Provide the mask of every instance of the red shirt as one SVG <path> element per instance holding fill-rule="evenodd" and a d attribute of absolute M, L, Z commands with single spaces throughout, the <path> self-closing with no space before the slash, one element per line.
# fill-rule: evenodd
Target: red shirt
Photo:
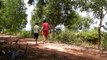
<path fill-rule="evenodd" d="M 42 24 L 43 30 L 44 32 L 44 30 L 47 31 L 49 30 L 49 24 L 46 22 Z"/>

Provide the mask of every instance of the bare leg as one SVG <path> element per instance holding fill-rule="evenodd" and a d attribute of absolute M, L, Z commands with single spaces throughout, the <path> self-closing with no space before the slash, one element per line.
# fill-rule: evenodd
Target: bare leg
<path fill-rule="evenodd" d="M 44 44 L 46 40 L 44 34 L 43 37 L 43 42 Z"/>
<path fill-rule="evenodd" d="M 43 36 L 44 40 L 43 42 L 44 44 L 47 40 L 48 34 L 48 32 L 44 32 Z"/>
<path fill-rule="evenodd" d="M 48 37 L 44 35 L 44 43 L 47 41 Z"/>
<path fill-rule="evenodd" d="M 36 43 L 37 45 L 37 38 L 35 38 Z"/>
<path fill-rule="evenodd" d="M 48 36 L 45 36 L 46 42 L 48 38 L 46 37 Z"/>

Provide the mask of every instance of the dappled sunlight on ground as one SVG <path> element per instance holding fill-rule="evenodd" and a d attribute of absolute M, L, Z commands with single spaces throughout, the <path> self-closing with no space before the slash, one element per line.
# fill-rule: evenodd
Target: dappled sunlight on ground
<path fill-rule="evenodd" d="M 59 47 L 50 45 L 43 46 L 46 48 L 53 49 L 59 51 L 65 52 L 64 48 Z"/>
<path fill-rule="evenodd" d="M 17 39 L 16 38 L 12 38 L 9 40 L 8 38 L 10 37 L 8 37 L 6 41 L 8 42 L 12 42 L 13 43 L 12 46 L 13 46 L 12 48 L 14 49 L 19 48 L 20 51 L 21 50 L 26 50 L 26 52 L 28 56 L 28 58 L 27 56 L 28 60 L 36 60 L 34 59 L 41 60 L 107 60 L 107 51 L 103 51 L 96 49 L 89 48 L 78 46 L 65 44 L 59 43 L 43 43 L 43 41 L 39 41 L 37 46 L 35 43 L 35 40 L 30 38 L 23 38 L 19 39 L 18 43 L 17 43 L 18 45 L 16 45 L 14 44 Z M 3 40 L 4 39 L 5 41 L 6 37 L 2 38 L 4 37 L 0 38 Z M 26 49 L 27 46 L 27 51 Z M 17 46 L 19 45 L 19 47 Z"/>

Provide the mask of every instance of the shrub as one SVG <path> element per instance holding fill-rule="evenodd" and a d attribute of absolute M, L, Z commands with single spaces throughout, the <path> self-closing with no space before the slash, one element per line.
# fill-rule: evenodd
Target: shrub
<path fill-rule="evenodd" d="M 102 35 L 101 45 L 102 49 L 106 49 L 107 51 L 107 32 L 102 32 L 101 37 Z"/>
<path fill-rule="evenodd" d="M 59 42 L 66 43 L 74 43 L 77 39 L 76 33 L 72 31 L 66 30 L 67 31 L 63 31 L 55 34 L 55 39 L 59 41 Z"/>
<path fill-rule="evenodd" d="M 88 46 L 93 47 L 97 47 L 94 45 L 98 43 L 98 31 L 97 30 L 93 30 L 78 32 L 71 31 L 69 30 L 65 30 L 67 31 L 64 31 L 60 32 L 62 31 L 58 32 L 54 32 L 54 33 L 51 37 L 51 39 L 53 39 L 59 42 L 72 44 L 79 45 L 86 46 L 90 47 Z M 107 33 L 103 32 L 102 32 L 101 36 L 102 38 L 101 43 L 101 47 L 104 48 L 102 49 L 107 48 Z M 53 35 L 54 35 L 54 36 L 53 37 Z"/>
<path fill-rule="evenodd" d="M 33 37 L 33 33 L 32 35 L 31 31 L 27 31 L 23 30 L 17 34 L 18 37 L 29 38 Z"/>
<path fill-rule="evenodd" d="M 98 34 L 96 30 L 89 30 L 91 31 L 86 31 L 80 32 L 80 34 L 79 35 L 81 40 L 86 41 L 91 43 L 96 44 L 98 40 Z"/>

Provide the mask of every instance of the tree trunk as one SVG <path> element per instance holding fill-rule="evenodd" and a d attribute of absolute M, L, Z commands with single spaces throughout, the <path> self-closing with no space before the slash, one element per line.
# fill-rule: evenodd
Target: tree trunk
<path fill-rule="evenodd" d="M 102 21 L 103 20 L 101 15 L 100 20 L 100 22 L 98 30 L 98 49 L 100 49 L 101 41 L 101 33 Z"/>

